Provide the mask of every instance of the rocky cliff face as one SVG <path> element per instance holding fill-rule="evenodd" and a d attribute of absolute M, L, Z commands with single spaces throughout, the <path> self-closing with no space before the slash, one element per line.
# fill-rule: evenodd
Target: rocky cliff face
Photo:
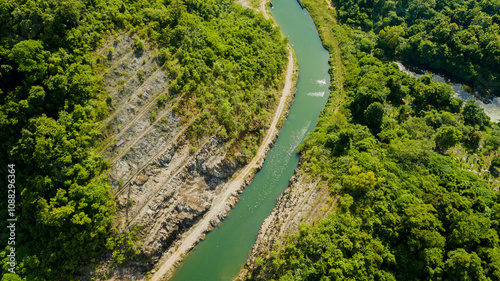
<path fill-rule="evenodd" d="M 297 232 L 300 224 L 305 223 L 311 224 L 320 218 L 324 217 L 334 208 L 336 200 L 330 200 L 328 188 L 307 177 L 299 166 L 296 170 L 296 174 L 292 177 L 286 190 L 278 197 L 276 205 L 273 211 L 264 221 L 259 231 L 256 242 L 244 267 L 237 278 L 237 280 L 267 280 L 266 272 L 264 272 L 262 266 L 256 264 L 256 258 L 259 257 L 263 258 L 265 262 L 272 262 L 270 254 L 274 249 L 278 249 L 282 246 L 282 242 L 286 236 Z"/>
<path fill-rule="evenodd" d="M 144 273 L 150 270 L 154 264 L 174 243 L 180 236 L 192 226 L 209 210 L 215 197 L 221 192 L 222 188 L 236 170 L 241 167 L 243 163 L 225 161 L 226 150 L 221 139 L 216 137 L 211 137 L 206 142 L 196 153 L 190 155 L 187 143 L 183 142 L 170 148 L 163 154 L 142 169 L 140 173 L 133 178 L 130 184 L 121 191 L 117 197 L 118 207 L 118 217 L 120 221 L 120 229 L 138 229 L 138 241 L 142 243 L 140 255 L 146 263 L 136 265 L 138 270 L 133 275 Z M 220 221 L 214 221 L 214 226 Z"/>
<path fill-rule="evenodd" d="M 113 270 L 105 269 L 114 279 L 128 280 L 142 277 L 146 272 L 152 269 L 155 263 L 174 243 L 178 238 L 209 210 L 213 200 L 220 192 L 222 187 L 238 169 L 245 164 L 243 160 L 226 160 L 227 146 L 222 139 L 214 135 L 203 138 L 194 153 L 191 145 L 185 137 L 185 131 L 189 125 L 173 112 L 172 108 L 181 97 L 173 95 L 168 91 L 169 78 L 168 73 L 160 64 L 153 50 L 146 49 L 140 53 L 133 50 L 134 39 L 126 34 L 113 38 L 100 52 L 106 71 L 103 76 L 104 85 L 109 93 L 108 103 L 112 110 L 100 127 L 103 133 L 101 151 L 111 163 L 109 178 L 112 190 L 116 200 L 116 226 L 122 234 L 135 230 L 137 237 L 136 245 L 141 262 L 128 262 Z"/>
<path fill-rule="evenodd" d="M 119 265 L 111 263 L 112 258 L 90 276 L 106 276 L 112 280 L 137 280 L 145 278 L 145 274 L 153 269 L 162 256 L 176 248 L 181 237 L 209 211 L 218 195 L 222 192 L 226 184 L 246 163 L 244 156 L 238 153 L 230 158 L 226 157 L 231 146 L 215 134 L 198 141 L 196 150 L 186 137 L 186 132 L 191 122 L 178 116 L 171 110 L 182 97 L 173 95 L 168 91 L 169 78 L 166 70 L 160 66 L 153 50 L 147 49 L 139 54 L 133 50 L 134 39 L 127 35 L 121 35 L 112 40 L 101 49 L 101 56 L 107 69 L 102 79 L 110 95 L 108 102 L 113 109 L 101 125 L 103 142 L 100 149 L 111 162 L 109 181 L 116 200 L 116 212 L 115 227 L 123 234 L 134 232 L 136 236 L 135 246 L 138 253 L 137 258 Z M 222 221 L 238 199 L 240 193 L 245 185 L 242 185 L 239 191 L 229 196 L 220 212 L 211 219 L 208 231 Z M 248 184 L 253 174 L 245 179 Z"/>

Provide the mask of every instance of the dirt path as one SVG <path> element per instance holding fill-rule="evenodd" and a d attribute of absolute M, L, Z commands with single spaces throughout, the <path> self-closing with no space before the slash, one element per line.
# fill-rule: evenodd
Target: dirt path
<path fill-rule="evenodd" d="M 244 7 L 244 8 L 248 8 L 253 10 L 257 13 L 262 13 L 265 19 L 269 19 L 270 17 L 266 8 L 266 4 L 269 3 L 269 0 L 263 0 L 259 1 L 258 7 L 254 6 L 249 0 L 236 0 L 236 3 Z"/>
<path fill-rule="evenodd" d="M 148 133 L 153 129 L 156 124 L 161 121 L 163 117 L 169 113 L 171 113 L 171 110 L 176 103 L 185 95 L 183 94 L 174 101 L 173 100 L 172 105 L 164 109 L 163 110 L 162 114 L 159 114 L 159 115 L 154 122 L 140 133 L 140 135 L 131 140 L 129 140 L 122 150 L 122 151 L 118 156 L 114 157 L 111 161 L 113 165 L 120 159 L 127 154 L 132 146 L 133 146 L 139 141 Z M 126 130 L 122 130 L 118 135 L 119 135 L 126 132 Z M 192 122 L 190 120 L 189 124 Z M 114 138 L 117 139 L 119 138 Z"/>
<path fill-rule="evenodd" d="M 260 12 L 262 12 L 264 16 L 265 19 L 269 19 L 270 17 L 270 16 L 267 11 L 266 6 L 266 4 L 269 2 L 266 0 L 262 0 L 264 1 L 260 1 Z"/>
<path fill-rule="evenodd" d="M 253 160 L 241 170 L 236 177 L 226 184 L 224 190 L 214 201 L 211 209 L 202 219 L 181 238 L 180 244 L 174 252 L 168 255 L 159 268 L 156 273 L 152 276 L 151 281 L 160 281 L 168 273 L 170 273 L 177 261 L 181 260 L 181 255 L 185 255 L 196 243 L 204 232 L 209 226 L 212 219 L 222 212 L 226 206 L 226 201 L 232 193 L 236 193 L 239 188 L 244 184 L 244 180 L 265 156 L 268 147 L 273 140 L 278 130 L 277 124 L 286 106 L 288 97 L 291 95 L 292 86 L 292 80 L 294 69 L 294 62 L 292 50 L 289 48 L 288 63 L 286 74 L 286 79 L 279 105 L 276 111 L 269 129 Z"/>

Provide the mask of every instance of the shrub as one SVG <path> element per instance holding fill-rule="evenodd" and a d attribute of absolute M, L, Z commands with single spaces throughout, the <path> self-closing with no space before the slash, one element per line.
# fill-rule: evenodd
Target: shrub
<path fill-rule="evenodd" d="M 143 40 L 139 39 L 135 41 L 134 50 L 136 52 L 139 54 L 142 54 L 145 48 L 145 42 Z"/>
<path fill-rule="evenodd" d="M 462 134 L 459 130 L 454 127 L 450 126 L 442 126 L 437 132 L 435 137 L 436 147 L 442 150 L 445 150 L 453 146 L 454 146 L 462 140 Z"/>

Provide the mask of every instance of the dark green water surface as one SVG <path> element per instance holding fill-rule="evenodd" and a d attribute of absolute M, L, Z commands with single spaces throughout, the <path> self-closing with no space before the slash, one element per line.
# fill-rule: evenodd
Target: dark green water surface
<path fill-rule="evenodd" d="M 191 252 L 176 272 L 171 280 L 176 281 L 208 281 L 231 280 L 236 276 L 247 259 L 263 220 L 270 214 L 274 207 L 278 196 L 285 190 L 292 175 L 298 164 L 299 156 L 296 152 L 298 146 L 303 140 L 307 133 L 313 130 L 320 112 L 328 99 L 330 79 L 328 72 L 329 67 L 328 62 L 329 54 L 322 46 L 317 31 L 311 18 L 305 9 L 301 9 L 296 0 L 272 0 L 274 7 L 270 10 L 284 35 L 288 37 L 298 59 L 300 75 L 294 102 L 291 107 L 289 116 L 281 130 L 275 145 L 268 154 L 261 170 L 256 175 L 253 181 L 244 191 L 241 195 L 240 200 L 222 223 L 207 235 L 206 239 L 197 245 Z"/>

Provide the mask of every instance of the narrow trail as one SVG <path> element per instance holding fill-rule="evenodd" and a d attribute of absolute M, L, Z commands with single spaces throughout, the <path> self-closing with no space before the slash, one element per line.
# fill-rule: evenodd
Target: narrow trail
<path fill-rule="evenodd" d="M 265 19 L 269 19 L 270 17 L 266 8 L 266 4 L 269 3 L 269 0 L 263 0 L 259 1 L 258 7 L 253 6 L 252 3 L 251 4 L 249 0 L 237 0 L 236 3 L 240 4 L 242 7 L 254 10 L 257 13 L 262 13 Z"/>
<path fill-rule="evenodd" d="M 299 212 L 304 206 L 308 200 L 303 199 L 299 201 L 299 203 L 295 208 L 295 209 L 289 217 L 291 218 L 295 218 L 297 217 Z M 282 228 L 281 226 L 280 228 L 279 235 L 280 237 L 284 237 L 284 236 L 289 229 L 290 225 L 294 220 L 290 219 L 286 221 Z M 317 183 L 310 183 L 309 186 L 308 191 L 305 193 L 303 198 L 310 198 L 312 193 L 313 193 L 317 185 Z M 281 250 L 281 246 L 280 244 L 280 248 Z"/>
<path fill-rule="evenodd" d="M 160 190 L 168 183 L 178 175 L 195 156 L 194 154 L 188 157 L 182 161 L 178 167 L 160 183 L 155 191 L 152 195 L 147 198 L 146 201 L 133 218 L 129 219 L 127 210 L 126 221 L 129 221 L 126 226 L 130 231 L 130 226 L 134 223 L 137 218 L 144 215 L 144 211 L 146 207 L 149 207 L 151 202 L 155 199 L 158 192 Z M 217 134 L 215 133 L 210 136 L 205 138 L 205 139 L 200 147 L 205 146 L 210 140 L 210 139 Z M 175 194 L 178 194 L 178 189 L 176 189 Z"/>
<path fill-rule="evenodd" d="M 334 9 L 332 4 L 331 0 L 325 0 L 327 4 L 329 9 L 333 10 Z"/>
<path fill-rule="evenodd" d="M 263 15 L 265 19 L 269 19 L 270 17 L 266 8 L 266 6 L 268 2 L 269 1 L 265 0 L 260 2 L 260 11 Z"/>
<path fill-rule="evenodd" d="M 165 275 L 171 271 L 176 263 L 181 259 L 181 255 L 185 255 L 195 244 L 208 227 L 212 219 L 223 211 L 226 205 L 227 200 L 232 193 L 236 193 L 239 188 L 243 185 L 245 179 L 265 156 L 267 151 L 267 147 L 270 145 L 278 131 L 277 125 L 281 116 L 285 109 L 288 97 L 291 95 L 293 86 L 292 81 L 294 70 L 293 51 L 289 47 L 288 64 L 286 74 L 286 79 L 279 105 L 276 111 L 269 129 L 255 156 L 250 163 L 245 166 L 238 174 L 235 178 L 229 181 L 221 194 L 213 200 L 212 207 L 197 224 L 186 233 L 181 240 L 178 247 L 170 254 L 164 260 L 161 265 L 150 280 L 153 281 L 160 281 Z M 261 4 L 265 11 L 265 1 L 263 1 L 264 4 Z"/>
<path fill-rule="evenodd" d="M 130 55 L 134 53 L 134 50 L 131 50 L 123 54 L 121 58 L 111 64 L 106 68 L 109 70 L 114 69 L 118 64 L 122 62 Z"/>
<path fill-rule="evenodd" d="M 110 96 L 112 97 L 114 93 L 118 91 L 120 86 L 121 85 L 127 85 L 134 77 L 138 72 L 145 68 L 148 64 L 152 62 L 154 58 L 152 58 L 145 64 L 140 66 L 140 67 L 133 71 L 131 71 L 129 75 L 125 75 L 126 78 L 127 76 L 127 80 L 122 83 L 123 84 L 118 84 L 110 89 L 111 90 L 108 90 Z M 121 106 L 114 110 L 112 115 L 114 116 L 116 112 L 122 108 L 127 103 L 121 103 Z M 99 126 L 99 128 L 101 128 L 106 124 L 103 120 Z M 106 116 L 106 120 L 109 119 L 110 116 Z M 138 86 L 141 88 L 142 84 Z M 155 70 L 151 75 L 156 72 Z"/>
<path fill-rule="evenodd" d="M 145 113 L 155 100 L 156 102 L 158 97 L 160 96 L 158 94 L 155 99 L 154 99 L 144 107 L 146 111 L 142 110 L 137 114 L 134 117 L 131 121 L 127 122 L 125 127 L 121 129 L 119 133 L 112 136 L 100 150 L 100 153 L 105 153 L 105 149 L 106 150 L 112 145 L 113 141 L 115 141 L 122 138 L 124 134 L 128 132 L 128 128 L 129 129 L 134 125 L 135 121 L 144 116 Z M 162 109 L 161 113 L 148 128 L 143 130 L 148 130 L 161 119 L 164 115 L 168 113 L 172 106 L 170 106 L 170 107 Z M 159 91 L 160 95 L 163 93 L 168 93 L 168 91 Z M 177 97 L 174 103 L 178 101 L 181 97 Z"/>

